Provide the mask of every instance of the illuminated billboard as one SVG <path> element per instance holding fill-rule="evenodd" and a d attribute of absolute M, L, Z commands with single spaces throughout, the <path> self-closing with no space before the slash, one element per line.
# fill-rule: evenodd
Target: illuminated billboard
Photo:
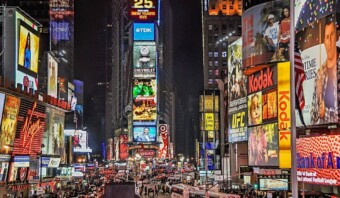
<path fill-rule="evenodd" d="M 0 148 L 3 152 L 4 146 L 5 145 L 13 145 L 16 131 L 17 123 L 17 117 L 19 112 L 20 104 L 20 99 L 13 96 L 7 95 L 6 94 L 6 98 L 3 113 L 1 125 L 0 144 Z"/>
<path fill-rule="evenodd" d="M 128 156 L 128 148 L 127 141 L 128 143 L 128 138 L 126 134 L 124 134 L 119 136 L 119 142 L 117 146 L 119 145 L 119 158 L 115 160 L 123 160 L 121 161 L 127 160 Z"/>
<path fill-rule="evenodd" d="M 133 120 L 136 121 L 149 121 L 156 120 L 157 116 L 157 84 L 155 79 L 151 79 L 139 80 L 135 79 L 133 87 Z"/>
<path fill-rule="evenodd" d="M 287 191 L 289 187 L 289 179 L 287 178 L 283 179 L 277 178 L 271 178 L 273 179 L 267 178 L 260 178 L 259 181 L 259 190 L 264 191 Z"/>
<path fill-rule="evenodd" d="M 21 99 L 19 112 L 18 117 L 16 133 L 18 135 L 14 141 L 14 145 L 13 154 L 33 154 L 40 153 L 41 149 L 42 140 L 45 129 L 45 120 L 46 116 L 45 112 L 46 110 L 44 106 L 35 102 L 32 102 L 27 100 Z"/>
<path fill-rule="evenodd" d="M 49 14 L 51 18 L 51 19 L 55 20 L 56 19 L 61 19 L 61 20 L 68 17 L 73 17 L 74 15 L 74 0 L 50 0 L 49 4 L 50 8 Z"/>
<path fill-rule="evenodd" d="M 217 93 L 216 92 L 215 97 L 213 101 L 213 95 L 200 95 L 199 108 L 200 108 L 199 111 L 202 112 L 219 112 L 219 97 Z"/>
<path fill-rule="evenodd" d="M 153 21 L 157 20 L 158 16 L 158 0 L 128 0 L 128 6 L 129 14 L 130 18 L 134 21 Z"/>
<path fill-rule="evenodd" d="M 332 14 L 315 21 L 309 26 L 298 32 L 296 36 L 301 52 L 301 57 L 304 68 L 305 75 L 306 77 L 303 86 L 305 102 L 305 106 L 302 110 L 303 117 L 306 125 L 318 125 L 323 124 L 338 123 L 338 108 L 339 104 L 338 97 L 338 76 L 337 74 L 338 70 L 337 65 L 338 61 L 337 50 L 340 46 L 339 34 L 337 36 L 336 21 L 335 14 Z M 297 118 L 297 125 L 301 126 L 300 120 Z M 312 37 L 309 35 L 315 35 Z"/>
<path fill-rule="evenodd" d="M 133 23 L 133 40 L 136 41 L 154 41 L 155 39 L 155 24 L 153 23 Z"/>
<path fill-rule="evenodd" d="M 52 35 L 52 40 L 57 41 L 69 41 L 70 39 L 71 34 L 70 31 L 70 23 L 67 21 L 52 21 L 50 24 Z"/>
<path fill-rule="evenodd" d="M 276 120 L 277 118 L 278 113 L 277 102 L 277 91 L 275 88 L 274 90 L 264 91 L 263 90 L 262 97 L 262 118 L 263 122 L 266 122 L 272 120 Z"/>
<path fill-rule="evenodd" d="M 259 125 L 257 124 L 262 124 L 262 92 L 258 92 L 248 96 L 248 126 Z"/>
<path fill-rule="evenodd" d="M 154 78 L 156 77 L 157 55 L 155 42 L 134 42 L 133 51 L 133 69 L 134 69 L 133 73 L 133 77 L 136 78 Z"/>
<path fill-rule="evenodd" d="M 133 141 L 136 142 L 155 142 L 157 138 L 156 137 L 157 131 L 155 126 L 145 126 L 143 127 L 133 127 Z"/>
<path fill-rule="evenodd" d="M 159 141 L 161 142 L 160 145 L 158 152 L 158 157 L 161 158 L 165 158 L 169 157 L 168 152 L 169 146 L 169 137 L 168 139 L 169 134 L 168 129 L 169 131 L 169 125 L 165 124 L 159 124 L 158 130 L 159 132 Z"/>
<path fill-rule="evenodd" d="M 222 0 L 204 0 L 203 3 L 203 7 L 205 12 L 209 15 L 215 15 L 213 16 L 220 15 L 225 15 L 230 16 L 237 15 L 241 16 L 242 14 L 242 1 L 229 1 L 229 2 Z"/>
<path fill-rule="evenodd" d="M 48 84 L 47 93 L 48 95 L 54 97 L 54 98 L 58 98 L 58 63 L 54 57 L 49 53 L 48 54 L 48 73 L 47 86 Z"/>
<path fill-rule="evenodd" d="M 278 157 L 278 132 L 277 123 L 273 123 L 254 127 L 248 127 L 248 146 L 249 166 L 279 166 Z"/>
<path fill-rule="evenodd" d="M 229 67 L 228 68 L 228 98 L 227 102 L 229 102 L 228 109 L 228 119 L 229 123 L 228 136 L 228 142 L 238 142 L 247 140 L 247 104 L 247 77 L 243 74 L 242 67 L 242 39 L 240 38 L 234 42 L 229 45 L 228 50 L 228 57 L 227 59 Z"/>
<path fill-rule="evenodd" d="M 91 153 L 92 151 L 93 150 L 89 147 L 88 146 L 88 135 L 86 131 L 78 130 L 74 133 L 74 134 L 72 138 L 73 150 L 75 152 L 82 152 Z"/>
<path fill-rule="evenodd" d="M 260 64 L 264 64 L 271 62 L 289 61 L 290 24 L 290 19 L 289 0 L 284 1 L 273 1 L 261 4 L 248 9 L 242 15 L 242 56 L 243 56 L 242 60 L 243 68 Z"/>
<path fill-rule="evenodd" d="M 215 131 L 219 130 L 219 114 L 217 113 L 201 113 L 200 116 L 200 130 L 203 131 Z M 209 132 L 208 133 L 209 135 Z"/>
<path fill-rule="evenodd" d="M 38 67 L 39 52 L 39 48 L 40 40 L 38 31 L 37 31 L 30 26 L 28 24 L 21 20 L 19 20 L 19 26 L 18 51 L 18 70 L 30 75 L 30 76 L 37 77 Z"/>
<path fill-rule="evenodd" d="M 323 185 L 340 186 L 340 150 L 338 142 L 340 141 L 340 135 L 330 135 L 326 136 L 322 136 L 303 138 L 299 138 L 296 140 L 297 164 L 297 179 L 302 182 Z"/>

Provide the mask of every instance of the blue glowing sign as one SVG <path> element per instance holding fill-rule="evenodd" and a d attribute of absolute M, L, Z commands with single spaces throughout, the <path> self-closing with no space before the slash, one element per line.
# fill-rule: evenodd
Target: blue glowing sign
<path fill-rule="evenodd" d="M 133 36 L 133 40 L 136 41 L 154 41 L 155 39 L 155 24 L 153 23 L 134 23 L 133 28 L 133 32 L 134 32 Z"/>

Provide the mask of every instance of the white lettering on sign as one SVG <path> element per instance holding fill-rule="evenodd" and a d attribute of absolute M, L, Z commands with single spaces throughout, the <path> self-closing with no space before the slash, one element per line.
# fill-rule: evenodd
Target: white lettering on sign
<path fill-rule="evenodd" d="M 137 27 L 136 32 L 149 33 L 153 32 L 152 31 L 152 29 L 150 28 L 138 28 Z"/>

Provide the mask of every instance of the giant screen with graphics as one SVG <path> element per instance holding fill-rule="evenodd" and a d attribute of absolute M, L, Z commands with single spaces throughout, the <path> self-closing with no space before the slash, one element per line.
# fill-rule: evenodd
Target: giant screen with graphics
<path fill-rule="evenodd" d="M 135 79 L 133 87 L 133 120 L 136 121 L 149 121 L 156 120 L 157 116 L 157 101 L 156 97 L 157 93 L 157 84 L 155 79 L 145 79 L 143 80 L 139 79 L 139 80 Z"/>

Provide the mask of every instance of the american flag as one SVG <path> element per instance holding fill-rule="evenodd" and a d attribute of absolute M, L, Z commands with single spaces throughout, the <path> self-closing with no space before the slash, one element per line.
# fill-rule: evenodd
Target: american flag
<path fill-rule="evenodd" d="M 305 102 L 303 88 L 303 83 L 305 79 L 305 75 L 302 61 L 299 47 L 297 41 L 295 41 L 294 60 L 295 79 L 295 87 L 297 103 L 299 107 L 300 111 L 301 110 L 304 108 Z"/>

